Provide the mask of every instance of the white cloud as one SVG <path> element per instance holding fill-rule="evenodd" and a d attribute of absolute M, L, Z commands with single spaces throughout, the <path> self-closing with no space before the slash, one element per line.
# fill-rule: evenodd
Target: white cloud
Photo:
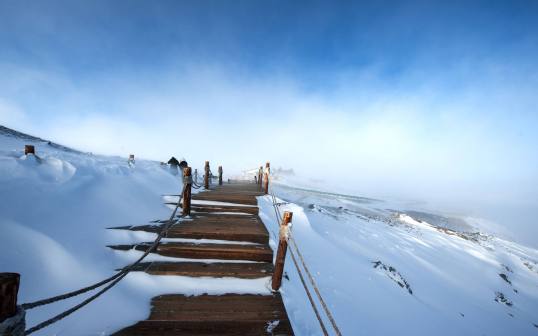
<path fill-rule="evenodd" d="M 268 160 L 275 166 L 292 167 L 300 174 L 327 181 L 329 188 L 376 197 L 394 196 L 440 202 L 454 209 L 471 209 L 502 204 L 526 204 L 537 196 L 530 186 L 538 184 L 538 154 L 535 150 L 538 136 L 530 131 L 538 116 L 529 114 L 537 100 L 526 91 L 504 87 L 497 77 L 486 72 L 478 82 L 470 78 L 461 88 L 446 89 L 438 78 L 425 78 L 416 86 L 417 77 L 412 76 L 408 86 L 391 87 L 372 80 L 372 70 L 368 70 L 368 76 L 342 76 L 346 80 L 329 93 L 305 91 L 293 79 L 280 76 L 255 78 L 215 68 L 193 66 L 187 70 L 138 78 L 111 73 L 81 84 L 70 81 L 57 72 L 50 75 L 40 71 L 37 81 L 16 82 L 17 92 L 40 91 L 39 104 L 27 108 L 29 115 L 40 120 L 39 127 L 27 128 L 22 111 L 13 101 L 0 100 L 0 116 L 23 130 L 30 130 L 39 136 L 92 152 L 142 157 L 165 161 L 173 155 L 186 157 L 195 167 L 208 160 L 230 172 L 255 167 Z"/>

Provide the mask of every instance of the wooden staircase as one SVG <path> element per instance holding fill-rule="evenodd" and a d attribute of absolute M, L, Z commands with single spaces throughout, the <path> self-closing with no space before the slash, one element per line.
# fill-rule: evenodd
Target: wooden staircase
<path fill-rule="evenodd" d="M 172 258 L 183 258 L 177 261 L 167 261 L 145 262 L 138 265 L 134 271 L 145 272 L 153 276 L 170 275 L 177 276 L 250 279 L 270 277 L 273 271 L 273 252 L 268 244 L 269 234 L 259 217 L 256 197 L 261 195 L 258 184 L 227 184 L 193 195 L 192 220 L 184 220 L 171 227 L 166 238 L 180 238 L 176 240 L 162 242 L 153 253 Z M 114 335 L 293 335 L 293 331 L 284 306 L 280 294 L 259 295 L 226 293 L 222 295 L 211 295 L 187 296 L 179 294 L 164 295 L 153 298 L 151 311 L 147 319 L 119 331 Z M 149 225 L 115 228 L 124 230 L 143 231 L 155 233 L 160 231 L 162 223 L 154 223 Z M 108 247 L 118 250 L 131 250 L 146 251 L 151 243 L 143 242 L 131 245 L 114 245 Z"/>

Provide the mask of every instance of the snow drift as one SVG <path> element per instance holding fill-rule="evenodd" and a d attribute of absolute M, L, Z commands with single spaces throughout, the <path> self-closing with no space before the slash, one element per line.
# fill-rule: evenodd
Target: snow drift
<path fill-rule="evenodd" d="M 321 293 L 343 334 L 386 335 L 535 335 L 538 331 L 538 251 L 494 236 L 475 227 L 460 218 L 447 217 L 424 210 L 417 211 L 404 204 L 360 197 L 301 189 L 284 184 L 273 185 L 281 211 L 293 211 L 292 233 L 316 281 Z M 294 329 L 305 335 L 322 335 L 317 321 L 305 295 L 297 272 L 288 256 L 282 290 L 284 301 Z M 259 197 L 262 219 L 272 232 L 273 246 L 278 233 L 271 197 Z"/>
<path fill-rule="evenodd" d="M 0 244 L 0 270 L 21 273 L 21 281 L 19 299 L 21 303 L 37 300 L 80 288 L 110 276 L 116 268 L 123 267 L 137 256 L 131 256 L 130 260 L 107 248 L 107 244 L 117 242 L 118 232 L 107 227 L 144 224 L 152 220 L 169 218 L 171 211 L 163 203 L 162 194 L 177 194 L 182 189 L 181 181 L 157 162 L 137 160 L 135 165 L 129 165 L 126 158 L 102 156 L 79 152 L 47 141 L 1 127 L 0 132 Z M 150 280 L 143 274 L 130 275 L 108 293 L 76 313 L 37 334 L 47 335 L 60 333 L 72 335 L 107 334 L 129 323 L 145 318 L 149 310 L 149 298 L 155 294 L 171 292 L 181 286 L 166 279 L 161 283 L 157 280 Z M 32 326 L 81 301 L 80 297 L 29 311 L 27 315 L 27 326 Z M 35 144 L 37 156 L 31 155 L 25 156 L 23 150 L 25 144 Z M 133 235 L 122 239 L 136 242 L 137 237 Z"/>

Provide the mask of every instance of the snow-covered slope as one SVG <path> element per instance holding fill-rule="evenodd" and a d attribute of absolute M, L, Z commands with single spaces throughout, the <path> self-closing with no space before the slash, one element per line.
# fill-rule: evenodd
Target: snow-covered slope
<path fill-rule="evenodd" d="M 450 218 L 422 211 L 411 211 L 404 205 L 372 199 L 294 188 L 281 184 L 273 187 L 282 211 L 288 210 L 294 212 L 292 233 L 337 323 L 344 335 L 533 335 L 538 334 L 538 251 L 533 249 L 480 232 L 466 221 L 459 218 Z M 286 263 L 287 280 L 283 283 L 283 297 L 295 329 L 306 335 L 322 335 L 318 323 L 306 298 L 296 270 L 289 257 Z M 273 233 L 273 240 L 278 231 L 270 197 L 260 197 L 259 201 L 263 209 L 261 217 Z"/>
<path fill-rule="evenodd" d="M 394 202 L 301 189 L 280 184 L 272 186 L 280 201 L 285 201 L 280 210 L 294 211 L 292 232 L 336 320 L 344 335 L 506 335 L 535 335 L 538 331 L 538 251 L 479 231 L 471 220 L 444 216 Z M 134 166 L 129 165 L 126 158 L 101 156 L 84 153 L 0 127 L 0 271 L 21 272 L 20 302 L 28 302 L 73 290 L 105 278 L 140 255 L 137 251 L 119 253 L 106 248 L 107 244 L 129 243 L 153 240 L 153 234 L 104 229 L 108 227 L 144 224 L 156 219 L 169 218 L 171 210 L 163 205 L 163 194 L 176 194 L 182 189 L 180 180 L 157 162 L 138 160 Z M 106 334 L 147 317 L 150 297 L 160 294 L 178 292 L 195 294 L 208 287 L 214 292 L 252 292 L 267 291 L 265 284 L 201 278 L 193 280 L 186 277 L 151 277 L 140 272 L 129 275 L 108 293 L 73 315 L 36 334 L 91 335 Z M 286 307 L 297 335 L 321 335 L 319 327 L 289 256 L 282 290 Z M 81 301 L 81 297 L 28 312 L 27 325 L 32 326 Z M 276 249 L 276 221 L 270 197 L 260 197 L 261 218 L 272 233 L 271 246 Z M 24 144 L 35 144 L 38 158 L 23 155 Z"/>
<path fill-rule="evenodd" d="M 129 165 L 126 158 L 100 156 L 80 152 L 2 127 L 0 133 L 0 270 L 21 273 L 20 303 L 28 302 L 77 289 L 103 279 L 113 274 L 116 268 L 124 266 L 137 256 L 118 253 L 108 249 L 105 245 L 141 241 L 134 232 L 104 229 L 109 227 L 146 224 L 152 220 L 169 218 L 171 210 L 163 204 L 162 194 L 177 194 L 181 189 L 181 181 L 157 162 L 138 160 L 134 166 Z M 146 317 L 149 310 L 149 299 L 152 295 L 172 291 L 177 284 L 168 282 L 164 283 L 150 279 L 141 274 L 131 274 L 115 288 L 105 295 L 75 314 L 37 334 L 48 335 L 59 333 L 67 335 L 85 335 L 106 333 Z M 81 297 L 32 310 L 27 313 L 27 326 L 32 326 L 81 301 Z M 34 144 L 37 156 L 24 156 L 24 144 Z"/>

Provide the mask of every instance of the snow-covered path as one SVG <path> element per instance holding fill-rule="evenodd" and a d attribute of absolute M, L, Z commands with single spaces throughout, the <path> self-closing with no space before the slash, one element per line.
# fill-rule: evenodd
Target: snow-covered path
<path fill-rule="evenodd" d="M 172 294 L 152 298 L 152 307 L 148 318 L 119 331 L 114 335 L 133 335 L 204 334 L 210 332 L 217 334 L 228 334 L 255 335 L 267 333 L 268 328 L 279 335 L 293 335 L 280 294 L 271 292 L 269 286 L 273 268 L 273 254 L 268 245 L 268 233 L 257 215 L 258 207 L 250 206 L 256 213 L 244 213 L 245 204 L 256 202 L 254 197 L 261 194 L 257 185 L 251 184 L 235 185 L 225 184 L 194 195 L 192 216 L 182 217 L 168 228 L 167 223 L 115 229 L 153 233 L 166 229 L 166 240 L 158 244 L 151 254 L 165 260 L 155 260 L 137 265 L 135 271 L 147 273 L 155 277 L 169 277 L 171 281 L 189 280 L 196 283 L 196 289 L 180 289 Z M 108 246 L 119 251 L 148 251 L 151 241 L 134 244 Z M 178 200 L 165 195 L 165 201 Z"/>
<path fill-rule="evenodd" d="M 130 264 L 141 255 L 140 249 L 120 251 L 105 247 L 114 244 L 135 245 L 155 239 L 156 233 L 137 230 L 108 230 L 112 227 L 132 227 L 156 224 L 156 220 L 168 219 L 172 210 L 168 204 L 174 197 L 163 198 L 162 194 L 176 194 L 182 190 L 181 180 L 166 166 L 156 162 L 139 159 L 133 164 L 122 158 L 100 156 L 76 151 L 13 132 L 0 133 L 0 224 L 2 252 L 0 256 L 0 270 L 21 273 L 20 303 L 31 302 L 75 290 L 109 277 L 118 269 Z M 237 293 L 242 294 L 270 294 L 267 284 L 272 251 L 256 241 L 249 241 L 258 231 L 241 230 L 233 241 L 217 237 L 192 236 L 201 232 L 190 230 L 191 236 L 168 236 L 163 242 L 163 249 L 180 246 L 190 248 L 180 253 L 192 253 L 192 249 L 202 248 L 213 255 L 206 257 L 185 255 L 181 258 L 151 253 L 145 260 L 148 272 L 133 272 L 104 295 L 68 317 L 34 334 L 37 335 L 63 334 L 76 335 L 110 334 L 124 327 L 146 319 L 151 310 L 151 298 L 170 293 L 188 295 Z M 211 224 L 210 217 L 231 218 L 238 223 L 244 223 L 254 217 L 252 205 L 217 203 L 197 199 L 193 204 L 193 215 L 201 221 L 193 227 L 193 221 L 182 220 L 174 232 L 189 228 L 208 228 Z M 77 297 L 27 311 L 26 326 L 31 327 L 79 303 L 94 293 L 88 293 Z M 258 251 L 262 247 L 263 265 L 258 262 L 240 257 L 241 251 Z M 188 274 L 170 274 L 170 263 L 179 263 L 190 266 Z M 222 259 L 215 255 L 214 247 L 223 248 L 235 251 L 235 256 Z M 34 144 L 39 161 L 23 154 L 24 144 Z M 234 269 L 222 269 L 229 264 L 234 264 Z M 237 274 L 247 271 L 249 276 L 242 277 Z M 257 228 L 265 230 L 261 223 Z M 193 272 L 199 272 L 195 278 Z"/>

